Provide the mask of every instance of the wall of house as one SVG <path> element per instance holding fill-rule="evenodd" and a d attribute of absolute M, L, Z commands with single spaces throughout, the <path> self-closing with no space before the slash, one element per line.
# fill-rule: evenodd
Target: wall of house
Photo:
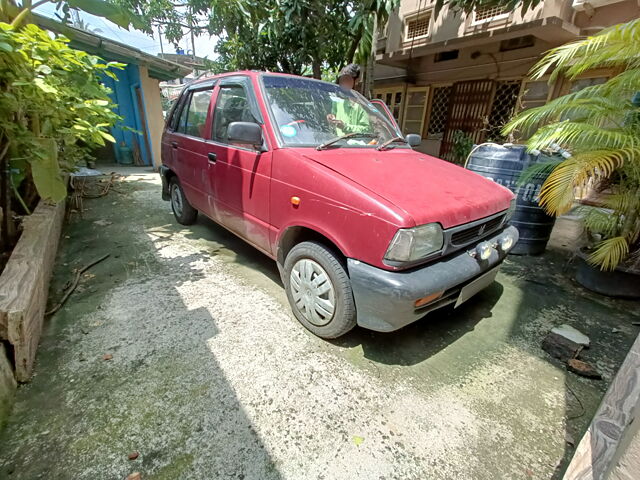
<path fill-rule="evenodd" d="M 386 53 L 398 51 L 404 48 L 417 47 L 427 44 L 441 42 L 473 34 L 485 32 L 489 29 L 498 28 L 530 22 L 545 18 L 556 17 L 565 21 L 570 22 L 574 12 L 570 0 L 547 0 L 522 15 L 519 8 L 504 17 L 488 22 L 474 22 L 473 15 L 467 15 L 455 13 L 445 6 L 436 19 L 434 11 L 435 0 L 402 0 L 398 10 L 392 14 L 384 33 L 386 37 Z M 427 37 L 410 41 L 404 41 L 404 29 L 406 20 L 428 12 L 432 12 L 430 28 L 430 33 Z"/>
<path fill-rule="evenodd" d="M 611 1 L 607 4 L 599 7 L 591 14 L 587 11 L 576 12 L 574 23 L 582 29 L 587 30 L 587 33 L 592 33 L 588 31 L 593 28 L 593 33 L 603 28 L 615 24 L 629 21 L 640 17 L 640 7 L 637 0 L 619 0 L 617 1 Z"/>
<path fill-rule="evenodd" d="M 129 64 L 123 69 L 113 69 L 118 81 L 106 76 L 103 80 L 105 85 L 112 89 L 111 98 L 116 105 L 116 112 L 124 119 L 110 130 L 116 141 L 114 147 L 116 161 L 122 162 L 123 156 L 120 147 L 123 143 L 133 151 L 139 150 L 142 163 L 146 165 L 152 165 L 151 153 L 146 149 L 145 134 L 147 127 L 142 118 L 136 97 L 136 87 L 140 87 L 141 83 L 139 65 Z"/>
<path fill-rule="evenodd" d="M 140 69 L 140 81 L 142 88 L 148 130 L 149 142 L 151 150 L 151 158 L 154 169 L 157 169 L 161 163 L 161 138 L 164 127 L 164 119 L 161 100 L 161 93 L 158 80 L 150 77 L 146 68 L 141 66 Z"/>

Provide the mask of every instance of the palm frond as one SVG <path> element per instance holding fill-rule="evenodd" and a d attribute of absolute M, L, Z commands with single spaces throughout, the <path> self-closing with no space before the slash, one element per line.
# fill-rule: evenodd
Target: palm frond
<path fill-rule="evenodd" d="M 626 190 L 618 192 L 609 195 L 603 199 L 602 203 L 604 207 L 611 209 L 622 214 L 633 212 L 640 210 L 640 199 L 637 195 L 637 193 L 632 190 Z"/>
<path fill-rule="evenodd" d="M 583 151 L 593 149 L 634 149 L 640 146 L 640 140 L 634 130 L 625 128 L 616 128 L 606 129 L 578 121 L 564 121 L 546 125 L 538 129 L 527 143 L 529 149 L 544 150 L 555 144 L 563 146 L 570 146 L 573 151 Z"/>
<path fill-rule="evenodd" d="M 576 176 L 579 172 L 579 166 L 573 156 L 557 165 L 543 184 L 539 196 L 539 204 L 551 215 L 558 216 L 570 210 L 573 204 L 574 198 L 575 180 Z"/>
<path fill-rule="evenodd" d="M 591 233 L 598 234 L 605 237 L 612 237 L 617 235 L 620 227 L 620 217 L 612 212 L 612 210 L 600 208 L 588 207 L 581 207 L 580 213 L 584 221 L 585 228 Z"/>
<path fill-rule="evenodd" d="M 545 75 L 552 69 L 551 81 L 555 80 L 560 74 L 564 74 L 570 78 L 574 78 L 582 72 L 596 68 L 618 66 L 634 68 L 640 65 L 640 59 L 636 53 L 640 48 L 640 19 L 636 19 L 627 23 L 615 25 L 605 29 L 596 34 L 585 39 L 563 45 L 549 51 L 533 68 L 531 73 L 533 78 L 538 79 Z"/>
<path fill-rule="evenodd" d="M 565 159 L 561 158 L 556 160 L 551 160 L 547 162 L 537 163 L 530 166 L 522 172 L 517 181 L 517 186 L 521 186 L 532 182 L 537 179 L 546 177 Z"/>
<path fill-rule="evenodd" d="M 617 265 L 619 265 L 629 253 L 629 244 L 627 239 L 623 236 L 616 236 L 602 241 L 597 244 L 593 253 L 588 258 L 589 263 L 595 266 L 600 266 L 601 270 L 605 271 L 608 270 L 610 271 L 615 269 Z"/>
<path fill-rule="evenodd" d="M 583 98 L 577 95 L 565 95 L 542 106 L 529 109 L 523 112 L 510 121 L 503 129 L 503 135 L 507 135 L 516 130 L 529 130 L 538 125 L 551 122 L 556 122 L 563 119 L 572 119 L 579 118 L 583 121 L 588 121 L 602 125 L 610 124 L 614 126 L 624 110 L 631 112 L 637 110 L 628 98 L 622 99 L 611 99 L 603 96 L 591 98 Z"/>

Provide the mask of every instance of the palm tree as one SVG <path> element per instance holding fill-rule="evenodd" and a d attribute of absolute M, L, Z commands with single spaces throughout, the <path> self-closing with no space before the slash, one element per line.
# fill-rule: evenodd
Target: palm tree
<path fill-rule="evenodd" d="M 583 211 L 585 227 L 595 240 L 588 261 L 604 270 L 613 270 L 622 262 L 640 270 L 640 54 L 640 18 L 605 29 L 593 36 L 552 49 L 532 68 L 531 77 L 538 79 L 550 72 L 552 82 L 562 74 L 571 80 L 592 69 L 605 68 L 620 72 L 604 84 L 591 86 L 558 98 L 543 106 L 522 112 L 505 127 L 504 134 L 519 131 L 526 134 L 537 129 L 527 142 L 529 149 L 540 150 L 559 145 L 572 153 L 570 157 L 537 167 L 551 173 L 543 185 L 540 195 L 540 204 L 552 215 L 561 215 L 573 207 L 576 189 L 594 185 L 606 185 L 610 193 L 602 198 L 602 208 Z"/>

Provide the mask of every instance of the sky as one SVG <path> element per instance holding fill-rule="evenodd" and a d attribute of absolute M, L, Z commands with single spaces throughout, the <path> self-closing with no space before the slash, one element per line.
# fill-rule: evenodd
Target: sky
<path fill-rule="evenodd" d="M 89 25 L 93 28 L 100 30 L 94 32 L 111 39 L 132 46 L 152 55 L 156 55 L 161 52 L 160 40 L 157 33 L 152 37 L 145 34 L 132 28 L 130 31 L 125 30 L 105 19 L 82 12 L 80 12 L 80 17 Z M 197 56 L 213 59 L 217 56 L 214 54 L 215 38 L 206 36 L 195 37 L 195 50 Z M 51 3 L 47 3 L 36 9 L 35 12 L 47 17 L 55 17 L 55 5 Z M 180 41 L 180 47 L 185 50 L 191 50 L 191 45 L 190 36 L 187 36 Z M 170 44 L 163 37 L 163 47 L 165 53 L 176 53 L 174 46 Z"/>

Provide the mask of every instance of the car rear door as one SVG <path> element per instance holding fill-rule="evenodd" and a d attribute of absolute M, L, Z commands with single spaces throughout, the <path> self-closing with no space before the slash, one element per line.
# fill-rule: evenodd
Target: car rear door
<path fill-rule="evenodd" d="M 180 114 L 171 135 L 170 146 L 173 151 L 175 169 L 189 203 L 196 209 L 209 214 L 208 196 L 210 191 L 209 178 L 208 146 L 206 142 L 209 136 L 211 100 L 214 86 L 214 82 L 208 82 L 204 84 L 199 84 L 185 91 L 183 95 Z"/>
<path fill-rule="evenodd" d="M 262 151 L 245 145 L 234 145 L 229 142 L 227 135 L 228 125 L 233 122 L 253 122 L 262 126 L 265 139 L 263 118 L 256 99 L 254 89 L 249 77 L 243 76 L 234 76 L 222 78 L 217 89 L 213 113 L 212 130 L 209 154 L 215 158 L 216 166 L 214 171 L 210 171 L 210 182 L 214 185 L 216 218 L 220 223 L 266 253 L 271 254 L 269 238 L 269 215 L 270 211 L 269 196 L 272 154 L 265 141 Z"/>

